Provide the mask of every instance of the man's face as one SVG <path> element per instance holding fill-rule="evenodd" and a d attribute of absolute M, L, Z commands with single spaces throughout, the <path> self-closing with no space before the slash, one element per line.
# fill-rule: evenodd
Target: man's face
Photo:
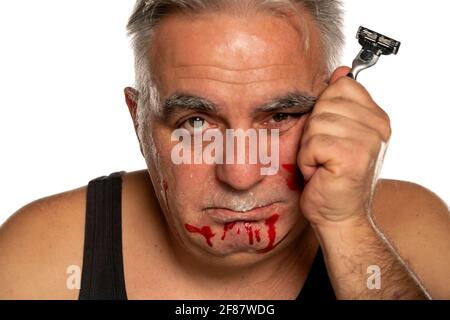
<path fill-rule="evenodd" d="M 258 261 L 283 248 L 296 239 L 307 223 L 300 213 L 298 200 L 303 186 L 296 164 L 300 140 L 307 115 L 301 115 L 296 108 L 279 110 L 263 111 L 258 108 L 277 98 L 295 92 L 300 92 L 317 97 L 325 87 L 323 67 L 319 54 L 316 32 L 308 17 L 304 17 L 309 27 L 309 49 L 305 48 L 305 36 L 286 19 L 263 14 L 243 18 L 224 14 L 207 14 L 193 17 L 174 15 L 164 20 L 160 25 L 153 43 L 151 62 L 158 81 L 158 87 L 162 103 L 176 93 L 204 98 L 216 105 L 216 111 L 187 110 L 176 107 L 163 118 L 153 116 L 150 130 L 156 151 L 148 155 L 147 164 L 162 208 L 175 239 L 192 253 L 204 255 L 208 253 L 241 263 Z M 233 129 L 279 129 L 279 172 L 274 175 L 261 175 L 261 164 L 174 164 L 171 157 L 172 148 L 180 142 L 170 140 L 175 129 L 183 128 L 193 132 L 194 125 L 202 125 L 202 131 Z"/>

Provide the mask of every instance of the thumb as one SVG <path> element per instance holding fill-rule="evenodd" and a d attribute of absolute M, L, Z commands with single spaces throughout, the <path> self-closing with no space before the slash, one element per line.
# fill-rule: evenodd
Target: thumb
<path fill-rule="evenodd" d="M 346 66 L 340 66 L 334 71 L 330 78 L 329 84 L 331 85 L 341 78 L 347 76 L 347 75 L 351 70 L 352 69 Z"/>

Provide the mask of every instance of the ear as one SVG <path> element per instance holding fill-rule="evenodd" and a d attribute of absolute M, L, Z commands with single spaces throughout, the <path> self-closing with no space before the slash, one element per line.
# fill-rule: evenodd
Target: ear
<path fill-rule="evenodd" d="M 131 116 L 135 127 L 137 130 L 137 120 L 136 116 L 137 110 L 137 103 L 139 94 L 138 91 L 130 87 L 128 87 L 124 89 L 125 99 Z"/>
<path fill-rule="evenodd" d="M 137 111 L 137 103 L 139 95 L 139 92 L 133 88 L 127 86 L 124 90 L 126 104 L 127 104 L 134 126 L 137 138 L 138 138 L 141 153 L 144 157 L 145 158 L 143 151 L 141 142 L 138 134 L 138 130 Z"/>

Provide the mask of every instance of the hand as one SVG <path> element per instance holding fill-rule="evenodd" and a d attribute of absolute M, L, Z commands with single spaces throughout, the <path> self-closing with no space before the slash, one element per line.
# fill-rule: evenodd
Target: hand
<path fill-rule="evenodd" d="M 347 67 L 340 67 L 332 75 L 329 86 L 323 92 L 306 122 L 297 159 L 297 163 L 305 178 L 306 184 L 300 199 L 300 208 L 307 219 L 315 226 L 361 218 L 367 214 L 371 204 L 371 198 L 373 193 L 378 172 L 385 146 L 391 135 L 390 121 L 388 116 L 372 99 L 370 95 L 361 84 L 346 76 L 351 69 Z"/>

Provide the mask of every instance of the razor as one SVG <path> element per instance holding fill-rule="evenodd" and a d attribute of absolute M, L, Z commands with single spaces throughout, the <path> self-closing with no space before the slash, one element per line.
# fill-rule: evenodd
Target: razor
<path fill-rule="evenodd" d="M 352 69 L 348 75 L 355 80 L 360 72 L 375 65 L 378 61 L 381 55 L 386 55 L 397 54 L 401 44 L 400 42 L 371 30 L 361 26 L 358 30 L 356 37 L 362 47 L 361 50 L 353 62 Z"/>

